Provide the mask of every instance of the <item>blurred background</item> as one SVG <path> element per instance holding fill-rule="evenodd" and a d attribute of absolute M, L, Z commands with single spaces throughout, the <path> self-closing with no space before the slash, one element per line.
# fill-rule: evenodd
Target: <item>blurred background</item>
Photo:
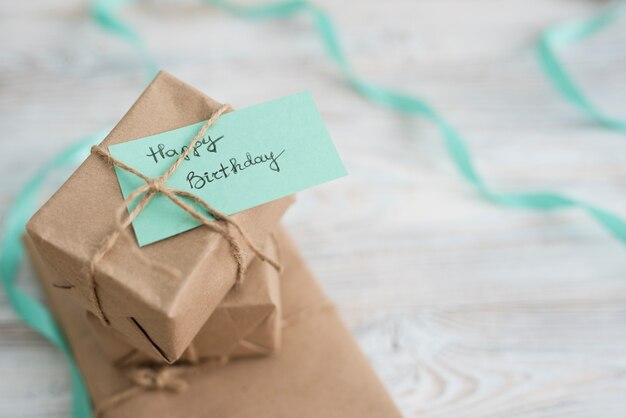
<path fill-rule="evenodd" d="M 260 21 L 242 20 L 201 1 L 141 0 L 120 9 L 119 18 L 136 29 L 161 68 L 223 102 L 243 107 L 304 90 L 311 90 L 349 172 L 348 177 L 302 193 L 284 222 L 406 417 L 625 417 L 626 407 L 626 249 L 578 209 L 543 213 L 503 208 L 486 201 L 464 182 L 450 162 L 438 131 L 429 123 L 381 108 L 350 91 L 325 52 L 309 16 Z M 565 101 L 548 82 L 536 61 L 535 44 L 542 30 L 556 23 L 588 17 L 609 3 L 589 0 L 343 0 L 315 0 L 334 20 L 343 46 L 356 72 L 363 78 L 422 97 L 444 114 L 466 137 L 479 171 L 493 189 L 511 191 L 551 190 L 594 203 L 626 217 L 626 135 L 597 126 Z M 142 56 L 126 42 L 98 27 L 83 0 L 1 2 L 0 16 L 0 217 L 36 169 L 65 147 L 85 135 L 115 125 L 147 84 Z M 63 355 L 19 321 L 0 292 L 0 417 L 63 417 L 69 414 L 69 387 Z M 574 76 L 601 108 L 626 116 L 626 16 L 616 24 L 561 54 Z"/>

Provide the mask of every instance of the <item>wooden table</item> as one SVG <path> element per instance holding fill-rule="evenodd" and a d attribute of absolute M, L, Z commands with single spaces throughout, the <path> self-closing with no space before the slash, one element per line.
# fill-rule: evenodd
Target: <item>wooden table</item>
<path fill-rule="evenodd" d="M 439 134 L 427 123 L 399 116 L 366 102 L 345 87 L 320 46 L 308 18 L 271 22 L 242 21 L 190 0 L 176 6 L 174 1 L 143 2 L 124 11 L 123 16 L 139 28 L 162 67 L 220 100 L 244 106 L 310 88 L 350 172 L 349 178 L 304 192 L 285 221 L 326 289 L 337 303 L 363 349 L 407 417 L 568 417 L 626 417 L 626 249 L 577 210 L 546 214 L 501 208 L 482 200 L 457 175 L 445 153 Z M 626 137 L 594 126 L 554 92 L 539 70 L 532 47 L 540 29 L 555 22 L 586 16 L 604 3 L 591 1 L 436 0 L 342 1 L 323 0 L 318 3 L 333 15 L 348 53 L 358 72 L 368 79 L 409 91 L 428 99 L 466 135 L 481 173 L 499 190 L 558 190 L 578 198 L 593 201 L 626 216 Z M 17 191 L 44 161 L 82 135 L 115 124 L 144 87 L 140 60 L 126 44 L 102 31 L 89 20 L 85 1 L 5 1 L 0 7 L 0 214 L 4 214 Z M 69 397 L 65 360 L 54 348 L 20 322 L 0 294 L 0 417 L 67 417 Z M 620 24 L 563 55 L 580 81 L 603 107 L 626 113 L 626 32 Z M 25 286 L 35 289 L 25 272 Z"/>

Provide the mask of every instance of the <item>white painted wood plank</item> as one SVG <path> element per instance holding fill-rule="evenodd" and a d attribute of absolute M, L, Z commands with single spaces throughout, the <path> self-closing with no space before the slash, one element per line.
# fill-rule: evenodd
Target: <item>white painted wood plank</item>
<path fill-rule="evenodd" d="M 163 67 L 219 99 L 241 107 L 304 89 L 311 89 L 351 174 L 346 179 L 303 193 L 285 222 L 407 417 L 624 417 L 626 412 L 626 335 L 626 251 L 580 212 L 538 214 L 496 207 L 478 198 L 458 177 L 445 154 L 439 135 L 427 124 L 406 119 L 363 101 L 343 86 L 305 18 L 279 22 L 246 22 L 188 0 L 179 7 L 168 1 L 142 2 L 124 12 L 124 16 L 139 27 Z M 347 51 L 358 71 L 370 80 L 418 93 L 436 106 L 468 137 L 479 169 L 493 186 L 503 190 L 554 189 L 602 204 L 626 216 L 626 139 L 591 125 L 555 93 L 540 73 L 531 48 L 540 28 L 565 19 L 583 17 L 604 3 L 591 1 L 433 0 L 356 1 L 330 2 L 319 2 L 336 18 Z M 66 0 L 53 3 L 40 1 L 2 3 L 0 11 L 0 217 L 24 181 L 55 152 L 82 135 L 115 123 L 142 90 L 141 64 L 126 45 L 102 32 L 88 20 L 84 1 Z M 63 357 L 17 320 L 0 293 L 0 417 L 62 417 L 68 415 L 68 385 Z M 563 54 L 580 80 L 597 101 L 626 115 L 626 32 L 620 25 Z"/>

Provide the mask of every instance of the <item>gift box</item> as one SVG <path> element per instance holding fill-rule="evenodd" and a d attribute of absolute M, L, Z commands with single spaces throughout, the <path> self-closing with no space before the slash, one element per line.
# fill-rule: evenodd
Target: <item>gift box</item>
<path fill-rule="evenodd" d="M 333 308 L 320 289 L 295 248 L 283 232 L 279 231 L 278 238 L 284 270 L 281 280 L 281 292 L 283 303 L 283 339 L 281 352 L 274 356 L 239 360 L 226 364 L 210 361 L 191 366 L 175 366 L 122 369 L 114 367 L 99 351 L 89 325 L 79 306 L 66 303 L 63 291 L 50 285 L 54 277 L 48 266 L 34 260 L 54 312 L 65 332 L 93 399 L 96 417 L 116 418 L 167 417 L 273 418 L 284 417 L 315 418 L 386 418 L 401 417 L 398 411 Z"/>
<path fill-rule="evenodd" d="M 232 358 L 274 354 L 280 346 L 281 324 L 281 309 L 279 281 L 279 272 L 267 263 L 256 258 L 250 265 L 244 281 L 230 291 L 209 318 L 177 363 L 193 364 L 217 358 Z M 98 318 L 88 312 L 87 317 L 101 350 L 109 360 L 119 367 L 154 365 L 165 364 L 163 358 L 156 352 L 145 353 L 126 342 L 124 336 L 110 327 L 104 326 Z M 271 237 L 265 245 L 266 253 L 274 259 L 279 259 L 275 238 Z"/>
<path fill-rule="evenodd" d="M 116 331 L 135 347 L 146 353 L 157 353 L 165 362 L 172 363 L 180 357 L 236 281 L 239 266 L 250 264 L 255 255 L 236 230 L 232 236 L 243 252 L 240 262 L 233 257 L 233 246 L 223 236 L 205 227 L 200 227 L 141 248 L 137 244 L 132 230 L 128 228 L 105 254 L 98 254 L 103 244 L 118 227 L 116 213 L 124 202 L 113 167 L 100 155 L 92 154 L 28 222 L 27 231 L 43 261 L 60 280 L 55 286 L 65 299 L 72 298 Z M 104 147 L 196 123 L 207 119 L 222 105 L 166 73 L 161 72 L 102 143 Z M 230 216 L 259 248 L 263 245 L 294 198 L 286 197 Z"/>

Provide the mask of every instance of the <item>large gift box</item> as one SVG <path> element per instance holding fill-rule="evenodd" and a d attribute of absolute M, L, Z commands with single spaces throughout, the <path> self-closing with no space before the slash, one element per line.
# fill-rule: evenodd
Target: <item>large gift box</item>
<path fill-rule="evenodd" d="M 138 249 L 132 230 L 128 229 L 104 255 L 98 253 L 103 244 L 117 228 L 115 215 L 124 202 L 114 170 L 103 156 L 92 154 L 34 216 L 27 225 L 27 232 L 43 261 L 58 277 L 57 292 L 72 298 L 125 338 L 133 346 L 146 353 L 158 353 L 162 360 L 171 363 L 181 356 L 236 281 L 239 266 L 249 264 L 255 256 L 240 234 L 233 233 L 243 252 L 242 262 L 236 262 L 231 244 L 221 235 L 205 227 L 197 228 Z M 161 72 L 102 143 L 104 147 L 196 123 L 207 119 L 222 105 L 166 73 Z M 247 234 L 258 248 L 263 245 L 292 201 L 292 197 L 285 197 L 235 214 L 231 217 Z M 154 265 L 168 267 L 158 269 Z"/>
<path fill-rule="evenodd" d="M 114 367 L 101 353 L 81 307 L 66 302 L 64 290 L 53 287 L 58 273 L 39 260 L 37 254 L 31 252 L 42 282 L 47 291 L 52 308 L 63 327 L 79 366 L 82 371 L 93 400 L 97 417 L 119 418 L 164 417 L 274 418 L 287 417 L 310 418 L 389 418 L 401 417 L 395 406 L 326 297 L 320 289 L 290 240 L 280 230 L 278 237 L 284 271 L 280 281 L 283 304 L 283 339 L 281 352 L 275 356 L 237 360 L 230 363 L 207 361 L 196 365 L 122 369 Z"/>
<path fill-rule="evenodd" d="M 249 266 L 244 282 L 233 288 L 215 310 L 177 362 L 182 363 L 195 363 L 218 358 L 231 358 L 273 354 L 280 348 L 281 320 L 281 310 L 279 272 L 270 265 L 256 258 Z M 89 311 L 87 317 L 102 352 L 118 367 L 166 364 L 158 353 L 145 353 L 126 342 L 124 336 L 110 327 L 105 326 Z M 276 238 L 273 234 L 265 245 L 266 253 L 274 259 L 278 259 Z"/>

